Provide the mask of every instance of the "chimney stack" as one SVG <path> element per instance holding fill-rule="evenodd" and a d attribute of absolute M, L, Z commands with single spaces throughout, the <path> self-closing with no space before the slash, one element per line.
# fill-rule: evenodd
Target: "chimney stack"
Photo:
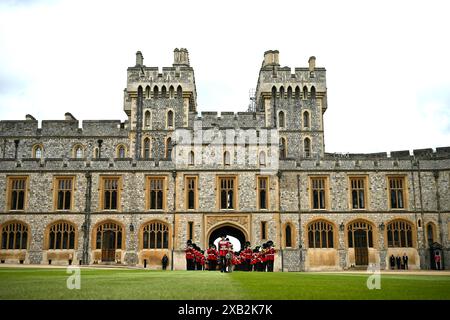
<path fill-rule="evenodd" d="M 269 50 L 265 52 L 264 55 L 263 67 L 266 66 L 270 65 L 275 66 L 279 66 L 279 51 L 277 50 Z"/>
<path fill-rule="evenodd" d="M 144 66 L 143 65 L 143 56 L 141 52 L 139 51 L 137 51 L 136 56 L 136 67 Z"/>
<path fill-rule="evenodd" d="M 315 63 L 316 59 L 315 56 L 311 56 L 308 61 L 309 65 L 309 71 L 311 72 L 315 70 Z"/>
<path fill-rule="evenodd" d="M 173 65 L 184 65 L 189 66 L 189 57 L 188 50 L 184 48 L 179 48 L 181 49 L 176 48 L 174 51 L 174 60 Z"/>

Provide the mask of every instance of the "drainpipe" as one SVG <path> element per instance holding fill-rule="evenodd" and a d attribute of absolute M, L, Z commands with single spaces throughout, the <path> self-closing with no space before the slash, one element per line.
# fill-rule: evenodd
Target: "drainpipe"
<path fill-rule="evenodd" d="M 16 139 L 15 141 L 14 139 L 15 149 L 15 154 L 14 159 L 17 160 L 18 154 L 18 148 L 20 140 Z"/>
<path fill-rule="evenodd" d="M 279 227 L 280 245 L 280 249 L 281 267 L 281 271 L 284 272 L 284 263 L 283 254 L 282 235 L 282 230 L 281 211 L 281 203 L 280 205 L 281 195 L 280 189 L 281 183 L 281 179 L 282 173 L 279 169 L 277 173 L 278 181 L 278 209 L 279 213 L 278 215 L 279 219 L 279 223 L 280 229 Z"/>
<path fill-rule="evenodd" d="M 301 222 L 302 224 L 301 213 L 301 202 L 300 183 L 300 176 L 301 175 L 297 174 L 297 185 L 298 205 L 298 245 L 300 252 L 299 251 L 300 263 L 300 271 L 302 271 L 302 253 L 303 249 L 302 244 L 302 227 Z"/>
<path fill-rule="evenodd" d="M 174 270 L 174 259 L 173 261 L 174 256 L 175 238 L 175 219 L 176 213 L 175 215 L 176 209 L 176 182 L 177 172 L 174 170 L 172 173 L 172 175 L 174 183 L 173 202 L 173 210 L 172 229 L 172 241 L 171 260 L 171 270 Z"/>
<path fill-rule="evenodd" d="M 87 265 L 89 264 L 89 257 L 90 225 L 91 206 L 92 184 L 92 175 L 89 171 L 85 174 L 86 180 L 86 192 L 85 196 L 86 200 L 85 209 L 85 220 L 82 227 L 83 233 L 83 249 L 82 264 Z"/>
<path fill-rule="evenodd" d="M 442 221 L 441 209 L 440 202 L 440 195 L 438 182 L 439 176 L 439 172 L 440 171 L 436 170 L 433 172 L 434 174 L 436 189 L 436 196 L 437 204 L 438 218 L 439 232 L 439 236 L 440 244 L 443 245 L 444 241 L 443 237 L 444 231 Z M 442 250 L 441 265 L 442 270 L 445 270 L 445 258 L 444 260 L 445 254 L 445 250 Z"/>
<path fill-rule="evenodd" d="M 425 255 L 425 249 L 426 251 L 425 244 L 425 232 L 424 221 L 423 202 L 422 187 L 421 183 L 421 179 L 420 162 L 421 161 L 417 160 L 418 177 L 419 187 L 419 194 L 420 206 L 420 210 L 422 225 L 422 249 Z"/>

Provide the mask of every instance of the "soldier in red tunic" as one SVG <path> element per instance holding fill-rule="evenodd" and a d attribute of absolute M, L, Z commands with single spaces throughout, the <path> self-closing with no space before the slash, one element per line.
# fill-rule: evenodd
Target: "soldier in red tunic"
<path fill-rule="evenodd" d="M 228 253 L 230 244 L 229 241 L 226 240 L 225 236 L 222 236 L 221 239 L 218 244 L 219 249 L 219 253 L 220 261 L 221 272 L 226 272 L 226 254 Z"/>
<path fill-rule="evenodd" d="M 190 240 L 187 242 L 187 246 L 185 250 L 186 264 L 186 270 L 194 270 L 194 256 L 192 244 Z"/>
<path fill-rule="evenodd" d="M 252 267 L 251 262 L 253 253 L 250 247 L 250 245 L 248 245 L 244 251 L 245 263 L 245 271 L 251 271 L 252 269 Z"/>
<path fill-rule="evenodd" d="M 267 271 L 269 272 L 273 272 L 274 264 L 274 259 L 276 251 L 273 246 L 274 246 L 273 242 L 269 240 L 268 245 L 269 247 L 266 254 L 267 260 Z"/>
<path fill-rule="evenodd" d="M 207 249 L 207 253 L 209 270 L 212 271 L 216 270 L 217 259 L 218 253 L 216 249 L 214 244 L 211 244 L 209 249 Z"/>

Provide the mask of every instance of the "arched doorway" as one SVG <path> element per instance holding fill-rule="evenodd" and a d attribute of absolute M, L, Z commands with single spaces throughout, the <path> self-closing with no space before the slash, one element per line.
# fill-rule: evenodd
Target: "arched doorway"
<path fill-rule="evenodd" d="M 122 249 L 123 236 L 122 227 L 114 222 L 110 221 L 99 224 L 95 229 L 95 248 L 101 250 L 101 262 L 111 262 L 115 261 L 115 254 L 117 249 Z"/>
<path fill-rule="evenodd" d="M 238 228 L 234 226 L 230 225 L 223 225 L 214 229 L 210 234 L 208 238 L 208 247 L 213 243 L 217 244 L 218 239 L 223 235 L 229 237 L 231 242 L 233 246 L 234 251 L 238 251 L 244 248 L 246 240 L 246 236 L 244 232 Z"/>
<path fill-rule="evenodd" d="M 354 248 L 355 260 L 355 264 L 364 266 L 368 265 L 369 261 L 369 251 L 368 249 L 373 247 L 373 229 L 371 224 L 366 221 L 362 220 L 358 220 L 350 223 L 347 228 L 348 232 L 348 244 L 349 248 Z"/>

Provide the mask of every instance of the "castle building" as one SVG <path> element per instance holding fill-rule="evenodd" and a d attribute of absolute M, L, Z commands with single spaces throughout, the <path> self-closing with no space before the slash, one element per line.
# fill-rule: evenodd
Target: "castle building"
<path fill-rule="evenodd" d="M 177 270 L 186 269 L 184 249 L 189 238 L 203 249 L 223 233 L 236 238 L 242 246 L 248 240 L 253 247 L 272 239 L 276 245 L 275 271 L 345 270 L 374 264 L 383 269 L 389 268 L 389 257 L 408 254 L 410 269 L 434 269 L 435 254 L 442 256 L 442 266 L 448 269 L 447 257 L 450 253 L 450 147 L 368 154 L 333 154 L 325 152 L 323 117 L 327 108 L 326 69 L 317 66 L 315 57 L 309 58 L 308 66 L 293 69 L 279 66 L 279 51 L 272 50 L 265 52 L 258 78 L 253 107 L 246 112 L 197 112 L 197 94 L 194 75 L 187 49 L 175 49 L 173 66 L 161 68 L 145 66 L 142 52 L 137 52 L 135 65 L 128 68 L 124 102 L 127 121 L 86 120 L 81 123 L 69 112 L 62 121 L 38 121 L 29 114 L 24 121 L 0 121 L 0 227 L 1 235 L 0 262 L 50 265 L 117 264 L 159 269 L 164 253 L 169 257 L 170 268 Z"/>

